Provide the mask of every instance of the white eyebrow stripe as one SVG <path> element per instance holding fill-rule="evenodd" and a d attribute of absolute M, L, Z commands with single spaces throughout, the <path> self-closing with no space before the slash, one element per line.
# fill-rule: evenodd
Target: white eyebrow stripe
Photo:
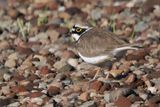
<path fill-rule="evenodd" d="M 77 24 L 74 26 L 77 27 L 86 29 L 90 28 L 87 26 L 81 26 Z"/>

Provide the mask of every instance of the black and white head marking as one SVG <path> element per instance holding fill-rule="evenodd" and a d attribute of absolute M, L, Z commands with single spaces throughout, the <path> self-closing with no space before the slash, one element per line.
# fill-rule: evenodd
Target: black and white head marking
<path fill-rule="evenodd" d="M 77 24 L 73 26 L 71 30 L 72 35 L 71 35 L 77 42 L 78 40 L 82 34 L 89 30 L 90 29 L 92 29 L 87 26 L 81 26 Z"/>

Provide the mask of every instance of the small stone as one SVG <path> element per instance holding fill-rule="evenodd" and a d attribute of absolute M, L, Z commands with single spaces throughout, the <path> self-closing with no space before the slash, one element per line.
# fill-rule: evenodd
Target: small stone
<path fill-rule="evenodd" d="M 18 46 L 16 47 L 16 51 L 20 53 L 20 54 L 31 55 L 29 54 L 33 53 L 32 49 L 26 47 L 26 48 Z"/>
<path fill-rule="evenodd" d="M 71 17 L 68 13 L 64 12 L 60 12 L 59 14 L 59 18 L 61 18 L 67 20 Z"/>
<path fill-rule="evenodd" d="M 46 66 L 44 66 L 40 68 L 40 73 L 42 76 L 48 74 L 49 74 L 50 71 L 48 67 Z"/>
<path fill-rule="evenodd" d="M 1 87 L 1 92 L 5 95 L 9 94 L 10 92 L 10 87 L 8 86 L 5 86 Z"/>
<path fill-rule="evenodd" d="M 147 75 L 147 78 L 152 79 L 156 78 L 154 79 L 159 78 L 160 78 L 160 74 L 159 71 L 157 72 L 152 72 Z"/>
<path fill-rule="evenodd" d="M 9 8 L 7 11 L 8 15 L 13 18 L 17 18 L 19 14 L 19 13 L 16 9 L 12 8 Z"/>
<path fill-rule="evenodd" d="M 155 15 L 155 16 L 160 17 L 160 6 L 156 5 L 158 6 L 154 6 L 155 8 L 153 12 Z"/>
<path fill-rule="evenodd" d="M 55 30 L 48 30 L 47 33 L 49 37 L 53 44 L 56 40 L 57 42 L 57 38 L 58 39 L 60 35 L 59 32 L 58 32 Z"/>
<path fill-rule="evenodd" d="M 136 70 L 132 72 L 138 76 L 143 75 L 145 73 L 141 70 Z"/>
<path fill-rule="evenodd" d="M 73 58 L 69 58 L 67 61 L 70 66 L 71 64 L 71 66 L 76 68 L 78 64 L 78 60 Z"/>
<path fill-rule="evenodd" d="M 160 100 L 160 96 L 158 95 L 156 95 L 152 97 L 148 100 L 149 102 L 150 103 L 158 103 Z"/>
<path fill-rule="evenodd" d="M 72 66 L 68 65 L 70 64 L 67 64 L 65 60 L 59 60 L 61 61 L 57 61 L 54 65 L 54 66 L 57 70 L 61 72 L 70 71 L 72 68 Z"/>
<path fill-rule="evenodd" d="M 113 77 L 116 77 L 122 75 L 122 74 L 124 71 L 120 69 L 116 69 L 118 70 L 111 70 L 110 73 Z"/>
<path fill-rule="evenodd" d="M 16 107 L 20 106 L 20 103 L 19 102 L 15 102 L 10 104 L 6 107 Z"/>
<path fill-rule="evenodd" d="M 43 99 L 39 97 L 35 97 L 37 98 L 33 98 L 32 97 L 31 102 L 34 103 L 38 105 L 42 105 L 43 103 Z"/>
<path fill-rule="evenodd" d="M 139 22 L 135 25 L 134 26 L 134 31 L 137 32 L 141 32 L 145 30 L 147 27 L 148 29 L 148 24 L 142 21 L 140 22 Z"/>
<path fill-rule="evenodd" d="M 139 93 L 139 97 L 143 99 L 144 100 L 146 100 L 148 97 L 148 95 L 144 93 Z"/>
<path fill-rule="evenodd" d="M 52 96 L 60 93 L 60 88 L 55 86 L 51 86 L 47 89 L 49 90 L 47 91 L 50 96 Z"/>
<path fill-rule="evenodd" d="M 84 92 L 80 94 L 79 99 L 83 101 L 87 101 L 89 98 L 89 94 L 86 92 Z"/>
<path fill-rule="evenodd" d="M 41 55 L 34 55 L 32 63 L 37 67 L 38 66 L 45 66 L 47 62 L 47 61 L 46 57 L 45 57 Z"/>
<path fill-rule="evenodd" d="M 90 83 L 90 89 L 94 89 L 96 92 L 100 90 L 100 89 L 103 85 L 103 82 L 99 81 L 92 81 L 94 82 Z"/>
<path fill-rule="evenodd" d="M 78 8 L 76 7 L 69 7 L 71 8 L 67 8 L 66 11 L 68 13 L 71 15 L 75 15 L 75 14 L 83 12 Z"/>
<path fill-rule="evenodd" d="M 68 33 L 69 31 L 69 29 L 65 27 L 59 27 L 55 30 L 58 32 L 62 35 Z"/>
<path fill-rule="evenodd" d="M 129 85 L 133 82 L 135 81 L 136 77 L 134 74 L 132 74 L 128 76 L 127 80 L 125 80 L 125 83 Z"/>
<path fill-rule="evenodd" d="M 158 90 L 156 87 L 148 87 L 148 89 L 152 94 L 156 94 Z"/>
<path fill-rule="evenodd" d="M 45 105 L 43 106 L 45 107 L 53 107 L 53 104 L 47 104 Z"/>
<path fill-rule="evenodd" d="M 96 103 L 93 101 L 88 101 L 84 103 L 79 107 L 97 107 Z"/>
<path fill-rule="evenodd" d="M 3 77 L 5 81 L 9 81 L 10 80 L 12 76 L 10 74 L 6 73 L 3 75 Z"/>
<path fill-rule="evenodd" d="M 29 94 L 29 97 L 32 98 L 40 97 L 44 94 L 40 92 L 33 92 Z"/>
<path fill-rule="evenodd" d="M 5 66 L 6 67 L 7 67 L 11 68 L 16 66 L 16 61 L 12 59 L 8 59 L 7 61 L 6 59 Z"/>
<path fill-rule="evenodd" d="M 131 102 L 129 101 L 130 100 L 125 97 L 121 97 L 123 96 L 119 97 L 117 101 L 115 101 L 115 105 L 118 107 L 130 107 L 131 106 Z"/>
<path fill-rule="evenodd" d="M 0 50 L 5 49 L 7 49 L 9 47 L 9 43 L 8 42 L 3 40 L 3 41 L 0 42 Z"/>
<path fill-rule="evenodd" d="M 15 93 L 26 92 L 26 88 L 23 86 L 12 86 L 11 89 L 12 92 Z"/>
<path fill-rule="evenodd" d="M 99 93 L 103 94 L 104 92 L 110 90 L 111 89 L 111 85 L 108 83 L 104 83 L 102 87 L 100 88 Z"/>
<path fill-rule="evenodd" d="M 97 8 L 95 10 L 94 8 L 91 12 L 91 16 L 93 20 L 99 20 L 97 19 L 101 18 L 102 12 L 101 14 L 101 9 Z"/>
<path fill-rule="evenodd" d="M 126 59 L 129 60 L 138 60 L 146 58 L 145 57 L 148 53 L 148 51 L 144 49 L 140 49 L 135 51 L 131 50 L 127 51 Z"/>
<path fill-rule="evenodd" d="M 39 79 L 39 77 L 37 75 L 33 74 L 31 74 L 28 78 L 28 80 L 33 81 L 37 79 Z"/>
<path fill-rule="evenodd" d="M 116 101 L 120 96 L 123 96 L 131 94 L 132 90 L 128 88 L 119 88 L 119 89 L 108 92 L 107 91 L 104 95 L 104 98 L 107 103 L 110 102 Z"/>
<path fill-rule="evenodd" d="M 143 86 L 144 85 L 144 81 L 139 79 L 140 80 L 137 80 L 131 84 L 131 87 L 136 88 L 140 86 Z"/>
<path fill-rule="evenodd" d="M 10 104 L 11 104 L 12 100 L 11 98 L 7 98 L 3 99 L 0 99 L 0 105 L 6 106 Z M 17 107 L 16 105 L 15 107 Z"/>
<path fill-rule="evenodd" d="M 16 52 L 11 54 L 8 56 L 8 59 L 17 60 L 18 58 L 18 54 Z"/>
<path fill-rule="evenodd" d="M 50 0 L 47 4 L 47 7 L 51 10 L 56 10 L 58 8 L 58 4 L 55 2 L 51 0 L 51 2 Z"/>
<path fill-rule="evenodd" d="M 0 82 L 3 81 L 4 77 L 5 79 L 4 74 L 5 74 L 9 72 L 9 69 L 7 68 L 0 68 Z M 5 78 L 8 79 L 8 78 L 9 77 Z"/>
<path fill-rule="evenodd" d="M 67 50 L 63 52 L 62 57 L 65 59 L 74 58 L 75 56 L 74 52 L 70 50 Z"/>

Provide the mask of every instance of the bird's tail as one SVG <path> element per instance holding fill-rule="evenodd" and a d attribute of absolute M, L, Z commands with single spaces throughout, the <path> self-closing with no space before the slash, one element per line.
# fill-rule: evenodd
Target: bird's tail
<path fill-rule="evenodd" d="M 112 51 L 113 55 L 115 55 L 120 52 L 128 50 L 137 50 L 141 48 L 142 48 L 144 47 L 139 44 L 132 44 L 134 45 L 125 46 L 117 48 L 116 48 Z"/>

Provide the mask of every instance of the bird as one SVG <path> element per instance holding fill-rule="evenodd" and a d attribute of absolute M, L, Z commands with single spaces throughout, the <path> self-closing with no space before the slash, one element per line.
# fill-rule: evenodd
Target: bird
<path fill-rule="evenodd" d="M 71 28 L 71 37 L 75 40 L 75 44 L 74 44 L 78 54 L 82 60 L 83 60 L 87 63 L 95 65 L 100 65 L 98 64 L 104 63 L 109 60 L 115 59 L 117 58 L 115 58 L 118 53 L 128 50 L 137 50 L 139 47 L 136 45 L 130 44 L 128 43 L 118 36 L 110 31 L 105 29 L 106 28 L 100 27 L 95 27 L 83 26 L 76 24 Z"/>

